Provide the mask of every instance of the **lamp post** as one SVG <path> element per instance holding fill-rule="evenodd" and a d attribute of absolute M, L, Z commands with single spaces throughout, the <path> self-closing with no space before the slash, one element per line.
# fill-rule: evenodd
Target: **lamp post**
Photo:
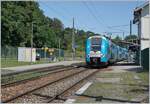
<path fill-rule="evenodd" d="M 74 26 L 74 19 L 73 17 L 73 22 L 72 35 L 72 60 L 74 60 L 75 54 L 75 46 L 74 48 L 75 41 L 74 43 L 75 39 Z"/>
<path fill-rule="evenodd" d="M 32 63 L 32 55 L 33 43 L 33 21 L 32 24 L 32 30 L 30 31 L 32 31 L 30 40 L 31 44 L 31 65 Z"/>
<path fill-rule="evenodd" d="M 32 22 L 31 26 L 32 24 L 31 29 L 31 33 L 32 31 L 30 40 L 31 46 L 31 65 L 32 63 L 33 59 L 32 61 L 33 53 L 32 54 L 33 46 L 33 36 L 34 32 L 33 31 L 33 27 L 35 22 L 32 21 Z"/>
<path fill-rule="evenodd" d="M 61 54 L 60 51 L 61 53 L 60 47 L 60 43 L 61 39 L 59 37 L 59 60 L 60 58 Z"/>

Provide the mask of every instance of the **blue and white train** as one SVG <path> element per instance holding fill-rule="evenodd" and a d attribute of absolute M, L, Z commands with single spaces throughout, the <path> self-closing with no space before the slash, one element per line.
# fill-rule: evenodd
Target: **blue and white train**
<path fill-rule="evenodd" d="M 128 50 L 119 46 L 115 44 L 110 40 L 107 38 L 103 36 L 93 36 L 89 37 L 86 41 L 86 46 L 85 50 L 86 56 L 86 64 L 89 65 L 105 66 L 108 66 L 106 65 L 110 64 L 123 60 L 127 59 L 128 55 Z"/>

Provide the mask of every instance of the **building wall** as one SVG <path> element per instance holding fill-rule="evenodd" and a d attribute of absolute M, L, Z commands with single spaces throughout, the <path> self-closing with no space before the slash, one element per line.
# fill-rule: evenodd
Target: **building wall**
<path fill-rule="evenodd" d="M 149 5 L 148 5 L 144 7 L 141 12 L 141 34 L 140 32 L 141 36 L 141 40 L 142 38 L 141 43 L 141 50 L 145 49 L 146 48 L 150 47 L 150 45 L 149 40 L 143 40 L 146 39 L 150 39 L 150 18 L 149 9 Z"/>
<path fill-rule="evenodd" d="M 145 5 L 147 6 L 143 7 L 141 15 L 141 17 L 148 16 L 149 14 L 149 5 Z"/>
<path fill-rule="evenodd" d="M 141 50 L 142 50 L 146 48 L 150 47 L 150 43 L 148 39 L 150 39 L 150 18 L 149 17 L 145 17 L 145 16 L 141 18 Z"/>
<path fill-rule="evenodd" d="M 144 7 L 141 12 L 141 18 L 138 28 L 139 26 L 139 34 L 141 38 L 141 64 L 143 67 L 143 68 L 148 70 L 149 68 L 149 55 L 150 41 L 150 18 L 149 9 L 149 5 L 148 5 Z"/>

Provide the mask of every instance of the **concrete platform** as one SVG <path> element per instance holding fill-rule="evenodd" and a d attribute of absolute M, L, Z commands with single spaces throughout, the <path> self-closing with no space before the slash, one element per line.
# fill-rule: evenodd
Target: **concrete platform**
<path fill-rule="evenodd" d="M 58 66 L 67 66 L 77 64 L 85 61 L 60 61 L 62 62 L 52 63 L 41 64 L 27 65 L 23 66 L 11 67 L 2 68 L 1 71 L 1 75 L 7 74 L 10 73 L 20 72 L 34 69 L 44 68 Z"/>
<path fill-rule="evenodd" d="M 143 101 L 143 99 L 148 98 L 149 84 L 149 80 L 148 72 L 143 72 L 141 66 L 135 65 L 134 63 L 130 63 L 120 62 L 109 67 L 107 68 L 112 70 L 102 71 L 99 72 L 89 81 L 93 82 L 91 86 L 87 87 L 89 88 L 83 91 L 75 97 L 75 103 L 124 103 L 122 102 L 129 103 L 135 103 Z M 95 98 L 97 97 L 100 97 L 100 99 Z"/>
<path fill-rule="evenodd" d="M 109 66 L 110 69 L 114 69 L 111 71 L 118 73 L 116 72 L 120 73 L 118 72 L 129 71 L 138 72 L 143 70 L 142 67 L 133 63 L 125 62 L 121 61 L 123 62 L 118 62 L 115 64 L 111 66 Z"/>
<path fill-rule="evenodd" d="M 87 82 L 84 86 L 79 89 L 79 90 L 74 94 L 79 95 L 83 94 L 86 89 L 93 83 L 91 82 Z"/>

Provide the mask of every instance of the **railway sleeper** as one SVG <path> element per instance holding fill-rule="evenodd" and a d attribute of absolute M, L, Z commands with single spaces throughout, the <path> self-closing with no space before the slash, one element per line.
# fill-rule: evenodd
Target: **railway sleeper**
<path fill-rule="evenodd" d="M 33 95 L 34 95 L 47 98 L 47 99 L 51 99 L 55 97 L 55 99 L 59 100 L 66 101 L 67 99 L 59 97 L 59 95 L 54 96 L 50 96 L 37 93 L 33 93 Z"/>

